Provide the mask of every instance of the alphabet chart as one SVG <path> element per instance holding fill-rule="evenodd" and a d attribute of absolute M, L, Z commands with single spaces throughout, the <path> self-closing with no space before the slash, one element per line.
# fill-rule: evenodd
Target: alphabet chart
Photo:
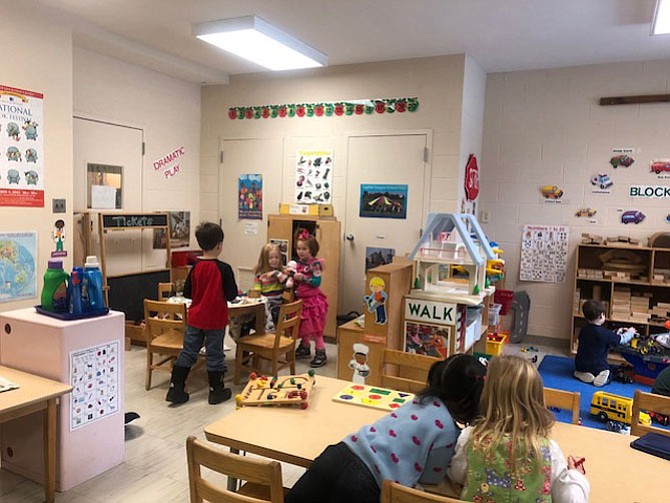
<path fill-rule="evenodd" d="M 564 283 L 566 278 L 568 251 L 568 226 L 524 225 L 522 239 L 520 269 L 520 281 L 527 281 L 557 283 Z"/>
<path fill-rule="evenodd" d="M 119 409 L 119 394 L 120 370 L 117 365 L 119 360 L 119 341 L 115 341 L 94 347 L 70 352 L 70 382 L 73 387 L 70 402 L 70 432 L 80 428 L 98 419 L 117 413 Z"/>

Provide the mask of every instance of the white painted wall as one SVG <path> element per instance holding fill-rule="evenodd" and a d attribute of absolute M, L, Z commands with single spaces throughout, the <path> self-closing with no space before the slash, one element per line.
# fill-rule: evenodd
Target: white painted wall
<path fill-rule="evenodd" d="M 482 175 L 481 209 L 491 211 L 491 223 L 484 226 L 489 237 L 500 243 L 505 252 L 508 288 L 529 291 L 532 302 L 529 333 L 542 336 L 569 339 L 570 330 L 575 246 L 584 232 L 606 236 L 627 235 L 645 239 L 655 232 L 670 230 L 665 220 L 670 208 L 670 201 L 658 199 L 634 200 L 627 196 L 631 184 L 668 185 L 668 180 L 661 180 L 649 171 L 650 160 L 660 157 L 670 157 L 670 135 L 664 125 L 668 117 L 668 104 L 656 104 L 601 107 L 598 103 L 600 97 L 667 93 L 670 82 L 670 61 L 656 61 L 587 66 L 550 70 L 489 74 L 486 91 Z M 518 281 L 521 232 L 523 224 L 560 224 L 569 226 L 571 246 L 570 275 L 565 284 L 543 284 Z M 636 147 L 634 166 L 614 170 L 609 164 L 613 147 Z M 589 179 L 597 173 L 608 173 L 615 182 L 611 195 L 594 195 Z M 543 201 L 539 189 L 544 184 L 556 184 L 565 191 L 562 204 L 548 204 Z M 620 223 L 621 210 L 640 208 L 648 217 L 640 225 L 624 225 Z M 578 208 L 587 206 L 597 209 L 594 225 L 574 215 Z"/>
<path fill-rule="evenodd" d="M 219 149 L 221 139 L 278 138 L 284 142 L 283 159 L 270 159 L 255 172 L 262 173 L 266 170 L 289 170 L 298 147 L 319 145 L 335 150 L 333 204 L 336 216 L 342 221 L 345 208 L 344 201 L 346 182 L 345 134 L 352 132 L 372 132 L 432 129 L 434 133 L 431 151 L 432 179 L 430 212 L 454 212 L 458 206 L 457 182 L 461 155 L 461 114 L 465 55 L 450 56 L 379 63 L 330 67 L 325 69 L 275 74 L 258 74 L 232 77 L 229 85 L 204 87 L 202 92 L 201 181 L 201 218 L 217 221 L 218 217 Z M 227 115 L 230 106 L 315 102 L 384 97 L 404 97 L 419 96 L 420 108 L 414 113 L 377 114 L 361 116 L 324 117 L 245 120 L 230 120 Z M 229 244 L 224 250 L 225 259 L 237 266 L 251 267 L 255 264 L 257 247 L 244 245 L 256 239 L 244 234 L 236 215 L 223 215 L 223 222 Z M 292 201 L 294 179 L 286 175 L 279 186 L 263 186 L 265 214 L 278 212 L 266 201 Z M 237 180 L 225 179 L 226 195 L 236 195 Z M 261 233 L 265 228 L 265 219 L 260 225 Z"/>
<path fill-rule="evenodd" d="M 62 217 L 66 222 L 65 250 L 72 250 L 72 207 L 68 204 L 66 214 L 55 215 L 51 213 L 51 198 L 66 198 L 69 203 L 72 199 L 72 66 L 71 33 L 63 18 L 45 7 L 36 12 L 19 2 L 7 3 L 3 8 L 0 18 L 0 44 L 3 48 L 4 58 L 4 70 L 0 84 L 43 93 L 44 124 L 40 124 L 40 131 L 44 139 L 44 172 L 45 208 L 26 208 L 0 207 L 0 231 L 38 231 L 38 255 L 37 259 L 38 297 L 42 287 L 42 280 L 51 251 L 55 249 L 51 234 L 55 220 Z M 32 306 L 39 302 L 38 298 L 19 302 L 0 303 L 0 312 Z M 65 260 L 65 268 L 71 268 L 71 253 Z"/>
<path fill-rule="evenodd" d="M 74 115 L 98 119 L 119 124 L 143 128 L 146 147 L 142 176 L 143 192 L 142 209 L 147 212 L 163 210 L 182 210 L 191 212 L 192 232 L 200 217 L 199 199 L 200 117 L 200 86 L 175 79 L 160 73 L 76 46 L 73 51 L 74 59 Z M 153 162 L 169 154 L 179 147 L 184 147 L 185 155 L 179 158 L 181 171 L 175 176 L 166 179 L 162 170 L 154 170 Z M 191 241 L 192 248 L 197 248 L 193 235 Z"/>

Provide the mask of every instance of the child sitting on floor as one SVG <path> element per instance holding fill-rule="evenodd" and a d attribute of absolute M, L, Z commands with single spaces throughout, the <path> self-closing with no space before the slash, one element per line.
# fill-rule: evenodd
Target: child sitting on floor
<path fill-rule="evenodd" d="M 605 307 L 600 301 L 592 299 L 584 303 L 581 311 L 589 324 L 581 329 L 578 339 L 578 349 L 575 361 L 575 369 L 574 376 L 585 383 L 592 383 L 599 388 L 609 382 L 610 368 L 607 362 L 608 351 L 610 346 L 628 343 L 633 337 L 635 333 L 634 328 L 620 329 L 616 332 L 607 329 L 602 326 L 605 322 Z"/>

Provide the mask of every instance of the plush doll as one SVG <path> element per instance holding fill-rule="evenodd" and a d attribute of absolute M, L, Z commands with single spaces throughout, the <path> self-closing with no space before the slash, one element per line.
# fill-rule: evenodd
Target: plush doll
<path fill-rule="evenodd" d="M 285 287 L 283 295 L 284 300 L 291 303 L 294 299 L 294 293 L 293 289 L 295 284 L 293 276 L 297 271 L 297 262 L 292 260 L 288 262 L 287 266 L 281 271 L 277 277 L 281 283 L 284 283 Z"/>

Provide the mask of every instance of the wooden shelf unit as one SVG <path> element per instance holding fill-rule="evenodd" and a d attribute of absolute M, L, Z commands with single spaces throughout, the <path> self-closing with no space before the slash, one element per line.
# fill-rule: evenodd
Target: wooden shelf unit
<path fill-rule="evenodd" d="M 581 311 L 581 306 L 584 301 L 593 298 L 606 302 L 606 326 L 613 329 L 632 326 L 642 334 L 655 333 L 666 330 L 663 326 L 664 321 L 670 318 L 670 249 L 615 245 L 578 245 L 575 264 L 570 345 L 572 353 L 576 353 L 579 332 L 587 323 Z M 637 268 L 626 269 L 625 264 L 616 270 L 608 267 L 599 257 L 612 250 L 623 250 L 636 256 L 639 262 Z"/>

